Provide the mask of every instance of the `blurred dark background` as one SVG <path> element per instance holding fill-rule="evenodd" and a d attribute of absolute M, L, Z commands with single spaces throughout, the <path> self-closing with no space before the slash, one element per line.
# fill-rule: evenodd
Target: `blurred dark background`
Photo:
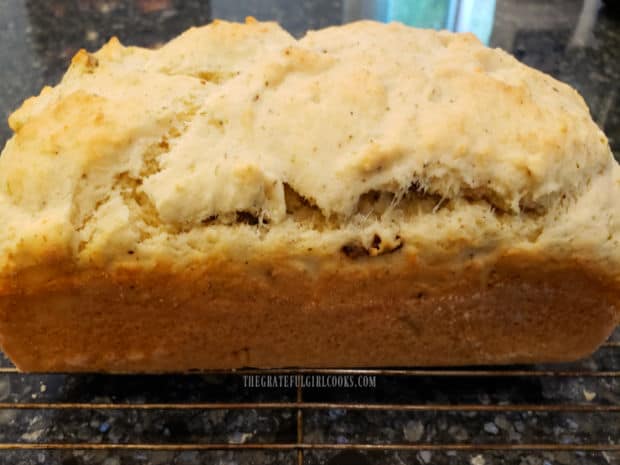
<path fill-rule="evenodd" d="M 617 0 L 553 0 L 549 1 L 527 0 L 247 0 L 0 0 L 0 138 L 0 147 L 10 135 L 5 119 L 26 97 L 38 93 L 42 85 L 56 83 L 64 72 L 73 54 L 80 48 L 96 50 L 113 35 L 126 44 L 156 47 L 191 26 L 208 23 L 212 18 L 243 20 L 248 14 L 263 20 L 276 20 L 295 36 L 302 36 L 305 31 L 362 18 L 371 18 L 383 21 L 398 20 L 412 25 L 474 32 L 487 44 L 504 48 L 525 63 L 542 70 L 576 87 L 588 102 L 594 118 L 607 134 L 616 156 L 620 156 L 620 23 Z"/>

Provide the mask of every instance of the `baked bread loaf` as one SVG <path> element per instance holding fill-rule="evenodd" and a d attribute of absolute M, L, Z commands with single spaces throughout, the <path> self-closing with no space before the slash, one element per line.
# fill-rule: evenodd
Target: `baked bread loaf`
<path fill-rule="evenodd" d="M 413 29 L 402 25 L 361 22 L 310 32 L 298 41 L 275 24 L 248 20 L 245 25 L 220 21 L 188 31 L 157 50 L 124 46 L 114 38 L 94 55 L 80 50 L 60 84 L 26 101 L 8 120 L 14 132 L 0 158 L 0 345 L 20 370 L 31 371 L 163 372 L 213 368 L 302 366 L 306 367 L 492 364 L 572 360 L 590 353 L 608 336 L 620 319 L 620 202 L 620 170 L 582 98 L 571 87 L 524 65 L 505 52 L 484 47 L 473 35 Z"/>

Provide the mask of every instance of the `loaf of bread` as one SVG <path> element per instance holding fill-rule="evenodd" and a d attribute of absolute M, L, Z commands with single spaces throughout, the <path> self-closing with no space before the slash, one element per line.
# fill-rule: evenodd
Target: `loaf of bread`
<path fill-rule="evenodd" d="M 571 87 L 524 65 L 505 52 L 484 47 L 474 36 L 363 22 L 311 32 L 298 41 L 275 24 L 248 20 L 245 25 L 220 21 L 188 31 L 156 50 L 122 46 L 115 38 L 93 55 L 80 50 L 60 83 L 25 101 L 8 121 L 14 133 L 0 159 L 0 345 L 22 371 L 162 372 L 244 367 L 331 367 L 496 364 L 573 360 L 593 352 L 620 320 L 620 168 L 582 98 Z"/>

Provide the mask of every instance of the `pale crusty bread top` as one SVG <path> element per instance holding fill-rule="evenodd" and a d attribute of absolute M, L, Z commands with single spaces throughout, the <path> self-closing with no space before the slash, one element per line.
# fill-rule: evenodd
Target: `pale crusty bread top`
<path fill-rule="evenodd" d="M 0 269 L 7 271 L 67 258 L 84 266 L 167 259 L 179 262 L 216 254 L 247 254 L 256 250 L 276 256 L 342 252 L 350 256 L 377 255 L 403 247 L 411 254 L 468 256 L 485 251 L 524 248 L 618 265 L 616 249 L 618 170 L 604 135 L 592 120 L 584 100 L 572 88 L 522 64 L 502 50 L 485 48 L 473 35 L 414 29 L 398 24 L 360 22 L 309 33 L 297 41 L 275 24 L 248 21 L 245 25 L 218 21 L 204 27 L 191 29 L 157 50 L 122 46 L 115 38 L 93 55 L 80 50 L 60 84 L 28 100 L 8 120 L 15 133 L 0 157 Z"/>

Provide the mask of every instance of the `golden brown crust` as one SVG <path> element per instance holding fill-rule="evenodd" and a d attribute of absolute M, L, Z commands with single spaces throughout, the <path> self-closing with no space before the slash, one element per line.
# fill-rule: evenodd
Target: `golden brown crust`
<path fill-rule="evenodd" d="M 290 237 L 315 250 L 373 239 L 375 226 L 406 240 L 406 246 L 424 250 L 453 247 L 455 256 L 471 244 L 488 249 L 519 245 L 570 258 L 581 256 L 620 265 L 620 216 L 616 200 L 620 192 L 620 170 L 603 135 L 576 91 L 499 50 L 487 48 L 470 34 L 455 34 L 366 21 L 315 31 L 297 41 L 274 23 L 235 24 L 221 21 L 191 29 L 157 50 L 127 47 L 114 40 L 92 55 L 80 50 L 60 83 L 27 100 L 8 121 L 15 133 L 0 155 L 0 278 L 20 269 L 43 264 L 50 249 L 55 249 L 86 268 L 125 261 L 129 249 L 142 261 L 161 259 L 191 264 L 196 253 L 217 257 L 222 247 L 237 250 L 255 246 L 257 234 L 245 234 L 236 218 L 248 215 L 270 234 L 264 250 L 290 249 Z M 288 201 L 292 192 L 313 210 L 314 222 Z M 362 206 L 376 193 L 387 207 L 364 213 Z M 315 235 L 318 226 L 331 226 Z"/>
<path fill-rule="evenodd" d="M 578 263 L 549 262 L 522 254 L 506 255 L 492 265 L 474 262 L 459 269 L 426 265 L 397 253 L 386 256 L 355 259 L 340 256 L 332 265 L 314 273 L 290 266 L 255 262 L 229 263 L 225 269 L 218 263 L 206 263 L 179 274 L 161 269 L 146 273 L 133 271 L 67 276 L 40 286 L 38 290 L 16 289 L 0 298 L 0 335 L 3 348 L 22 371 L 180 372 L 194 369 L 299 366 L 307 367 L 496 364 L 573 360 L 591 353 L 611 332 L 619 319 L 620 294 L 615 284 Z"/>

